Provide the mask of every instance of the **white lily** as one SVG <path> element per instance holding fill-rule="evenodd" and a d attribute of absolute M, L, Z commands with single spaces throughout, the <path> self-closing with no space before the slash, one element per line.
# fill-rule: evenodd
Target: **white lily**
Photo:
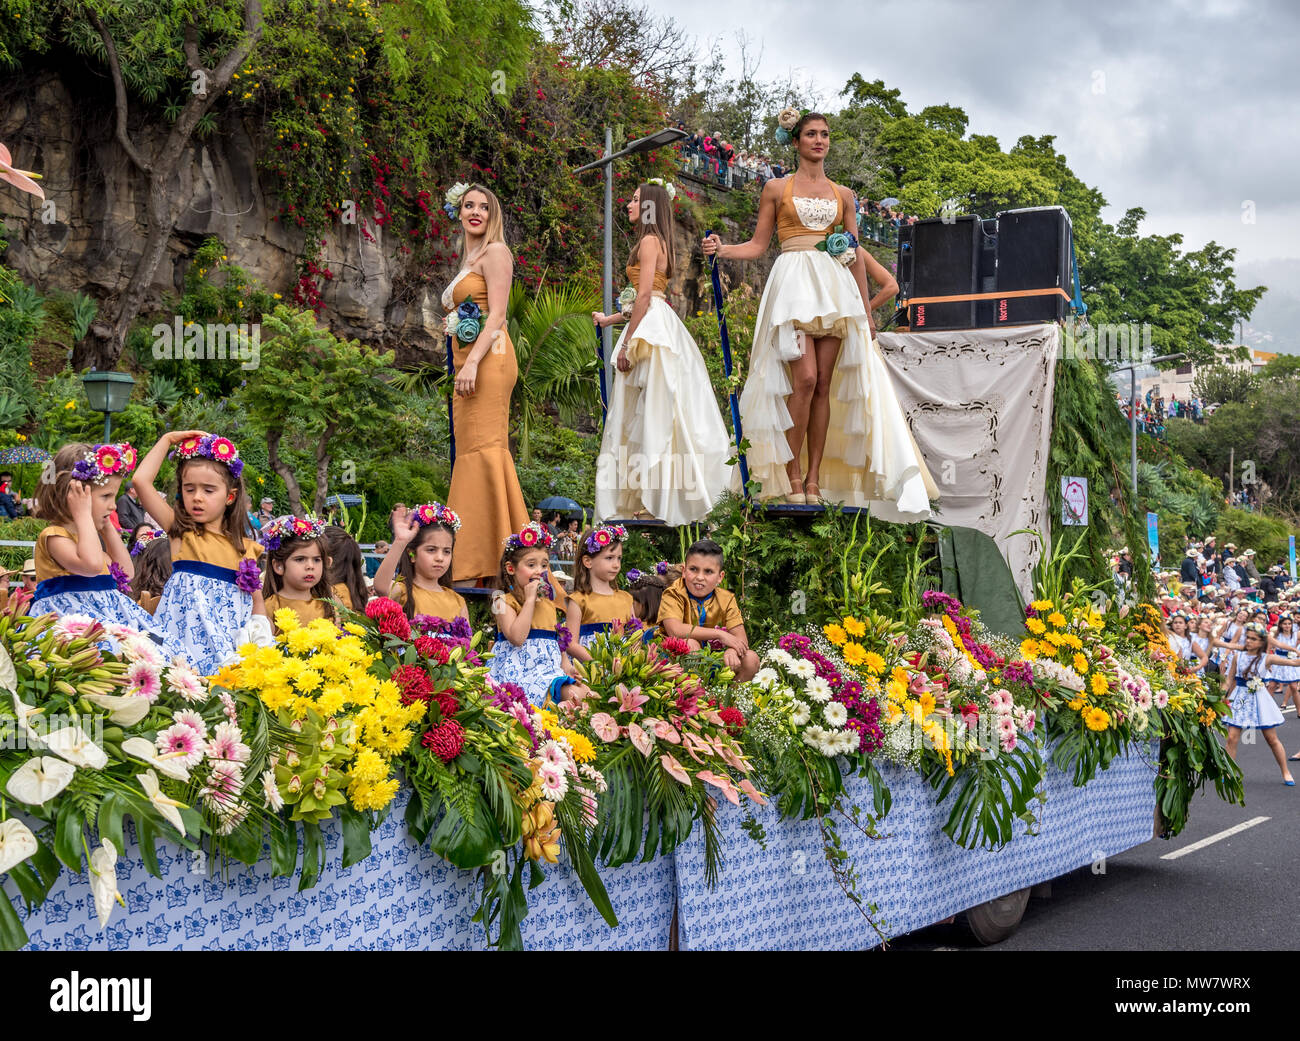
<path fill-rule="evenodd" d="M 183 836 L 187 833 L 185 827 L 178 808 L 186 808 L 185 804 L 167 797 L 161 792 L 157 776 L 151 768 L 147 773 L 137 775 L 137 779 L 154 806 Z"/>
<path fill-rule="evenodd" d="M 71 764 L 53 756 L 38 756 L 27 760 L 10 777 L 6 785 L 6 792 L 17 801 L 32 805 L 41 805 L 61 792 L 71 781 L 75 773 L 75 767 Z"/>
<path fill-rule="evenodd" d="M 125 726 L 131 726 L 143 719 L 150 712 L 151 704 L 148 698 L 128 695 L 89 694 L 82 696 L 93 705 L 107 710 L 111 722 Z"/>
<path fill-rule="evenodd" d="M 116 872 L 117 851 L 115 845 L 107 838 L 101 840 L 102 844 L 90 857 L 90 884 L 101 931 L 111 915 L 114 903 L 118 903 L 125 908 L 125 902 L 118 888 Z"/>
<path fill-rule="evenodd" d="M 15 667 L 11 657 L 3 645 L 0 645 L 0 690 L 11 692 L 17 692 L 17 677 Z"/>
<path fill-rule="evenodd" d="M 17 718 L 18 726 L 24 735 L 30 749 L 43 747 L 44 741 L 41 735 L 32 729 L 27 718 L 43 713 L 43 709 L 28 705 L 21 701 L 16 691 L 12 696 L 14 713 Z"/>
<path fill-rule="evenodd" d="M 108 762 L 106 753 L 88 737 L 79 726 L 68 726 L 46 735 L 44 741 L 49 749 L 76 766 L 94 769 L 102 769 Z"/>
<path fill-rule="evenodd" d="M 0 820 L 0 875 L 35 854 L 38 848 L 37 841 L 28 827 L 18 819 Z"/>
<path fill-rule="evenodd" d="M 165 775 L 184 782 L 189 781 L 189 770 L 185 765 L 173 756 L 159 756 L 155 745 L 145 738 L 133 737 L 121 743 L 123 752 L 145 762 Z"/>

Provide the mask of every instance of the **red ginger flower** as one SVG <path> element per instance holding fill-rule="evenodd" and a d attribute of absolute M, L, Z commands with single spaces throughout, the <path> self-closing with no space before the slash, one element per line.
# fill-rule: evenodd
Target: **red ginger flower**
<path fill-rule="evenodd" d="M 455 721 L 449 719 L 424 733 L 421 744 L 428 749 L 444 763 L 449 763 L 459 755 L 464 744 L 465 735 L 463 727 Z"/>

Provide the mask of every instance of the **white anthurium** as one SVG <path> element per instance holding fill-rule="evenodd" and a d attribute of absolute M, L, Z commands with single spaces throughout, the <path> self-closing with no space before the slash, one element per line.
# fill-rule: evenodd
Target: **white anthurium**
<path fill-rule="evenodd" d="M 41 805 L 60 793 L 71 782 L 76 769 L 72 764 L 53 756 L 38 756 L 27 760 L 9 778 L 5 790 L 13 798 L 29 805 Z"/>
<path fill-rule="evenodd" d="M 126 695 L 90 694 L 82 696 L 92 704 L 107 711 L 111 722 L 124 726 L 131 726 L 139 722 L 149 713 L 151 706 L 149 699 L 140 696 Z"/>
<path fill-rule="evenodd" d="M 44 742 L 49 749 L 76 766 L 99 770 L 108 764 L 107 754 L 87 736 L 79 726 L 69 726 L 45 735 Z"/>
<path fill-rule="evenodd" d="M 18 695 L 15 691 L 12 695 L 13 707 L 20 731 L 24 734 L 28 748 L 39 748 L 44 747 L 44 741 L 41 735 L 32 729 L 28 721 L 30 717 L 40 715 L 43 709 L 28 705 L 21 701 Z"/>
<path fill-rule="evenodd" d="M 179 812 L 179 808 L 185 808 L 185 804 L 166 796 L 161 790 L 156 773 L 151 769 L 147 773 L 137 775 L 137 779 L 153 805 L 183 836 L 186 832 L 184 823 Z"/>
<path fill-rule="evenodd" d="M 0 644 L 0 690 L 12 692 L 16 695 L 17 687 L 17 676 L 15 667 L 11 657 L 4 646 Z"/>
<path fill-rule="evenodd" d="M 155 745 L 145 738 L 133 737 L 121 743 L 123 752 L 145 762 L 167 776 L 185 782 L 189 781 L 189 771 L 182 761 L 174 757 L 159 756 Z"/>
<path fill-rule="evenodd" d="M 118 888 L 116 872 L 117 851 L 115 845 L 107 838 L 101 840 L 101 847 L 93 852 L 90 857 L 90 884 L 101 931 L 111 916 L 114 903 L 118 903 L 125 908 L 125 902 Z"/>
<path fill-rule="evenodd" d="M 18 819 L 0 820 L 0 875 L 4 874 L 16 865 L 34 855 L 38 849 L 37 841 L 28 827 Z"/>

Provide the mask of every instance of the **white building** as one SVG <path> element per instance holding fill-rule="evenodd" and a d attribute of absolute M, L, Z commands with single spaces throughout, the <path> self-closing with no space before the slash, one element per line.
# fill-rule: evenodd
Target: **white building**
<path fill-rule="evenodd" d="M 1152 366 L 1143 366 L 1136 369 L 1138 398 L 1144 400 L 1148 390 L 1154 391 L 1153 396 L 1162 396 L 1167 403 L 1173 400 L 1186 401 L 1193 397 L 1192 386 L 1196 373 L 1196 366 L 1189 362 L 1173 368 L 1161 371 Z M 1250 360 L 1221 362 L 1231 369 L 1248 370 L 1258 373 L 1268 362 L 1277 357 L 1276 353 L 1251 349 Z M 1126 372 L 1112 373 L 1111 380 L 1121 396 L 1127 399 L 1130 391 L 1130 375 Z M 1229 347 L 1219 347 L 1221 351 Z"/>

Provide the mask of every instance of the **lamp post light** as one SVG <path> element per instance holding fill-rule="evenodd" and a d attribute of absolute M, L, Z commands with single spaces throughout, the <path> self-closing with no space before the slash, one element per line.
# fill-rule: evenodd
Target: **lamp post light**
<path fill-rule="evenodd" d="M 118 372 L 101 372 L 91 371 L 82 377 L 83 384 L 91 409 L 104 413 L 104 443 L 110 443 L 111 415 L 125 410 L 129 402 L 135 381 L 130 374 Z"/>
<path fill-rule="evenodd" d="M 1185 357 L 1185 353 L 1180 352 L 1148 358 L 1128 365 L 1116 366 L 1115 371 L 1130 371 L 1130 421 L 1131 443 L 1131 481 L 1133 496 L 1137 496 L 1137 452 L 1136 391 L 1136 369 L 1138 365 L 1154 365 L 1158 363 L 1179 360 Z"/>
<path fill-rule="evenodd" d="M 613 312 L 613 180 L 612 165 L 614 160 L 635 154 L 650 152 L 688 137 L 686 131 L 676 128 L 666 128 L 636 140 L 617 152 L 613 152 L 613 129 L 606 125 L 604 155 L 599 159 L 574 169 L 577 174 L 604 167 L 604 210 L 602 311 L 607 314 Z M 602 330 L 602 340 L 607 366 L 612 359 L 612 329 L 607 327 Z"/>

